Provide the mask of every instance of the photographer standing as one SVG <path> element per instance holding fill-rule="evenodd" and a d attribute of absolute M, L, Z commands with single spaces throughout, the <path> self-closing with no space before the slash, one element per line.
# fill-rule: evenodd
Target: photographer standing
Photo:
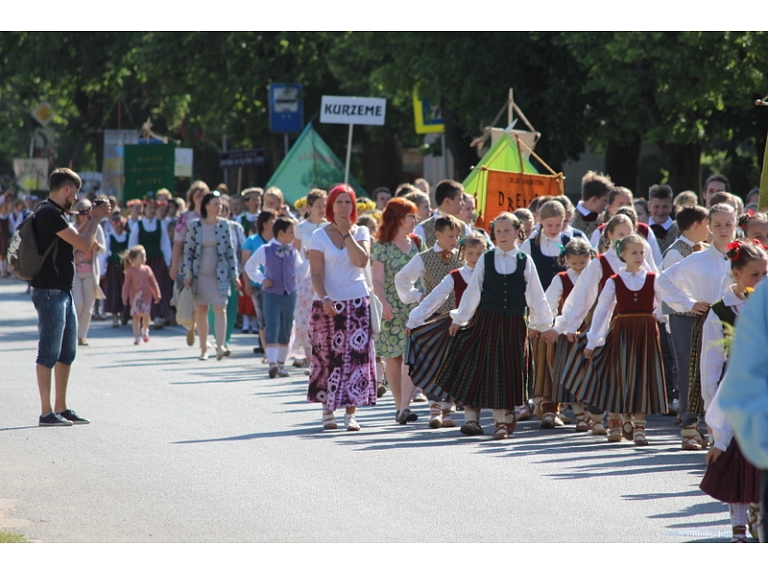
<path fill-rule="evenodd" d="M 97 201 L 86 215 L 78 229 L 68 222 L 66 215 L 75 202 L 82 181 L 76 173 L 66 168 L 58 168 L 49 177 L 50 195 L 35 213 L 34 230 L 39 249 L 43 254 L 53 241 L 59 244 L 46 258 L 39 273 L 31 280 L 33 302 L 38 313 L 38 328 L 40 336 L 36 364 L 36 372 L 41 402 L 40 426 L 66 426 L 91 423 L 66 407 L 66 394 L 71 365 L 75 359 L 77 344 L 77 320 L 72 295 L 75 273 L 74 249 L 86 252 L 93 247 L 99 222 L 111 212 L 109 201 L 101 203 Z M 51 405 L 51 390 L 52 372 L 55 380 L 55 404 Z"/>

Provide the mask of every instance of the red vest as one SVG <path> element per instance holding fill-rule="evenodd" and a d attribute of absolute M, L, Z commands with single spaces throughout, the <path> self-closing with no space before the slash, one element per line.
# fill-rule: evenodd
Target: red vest
<path fill-rule="evenodd" d="M 596 257 L 600 262 L 602 269 L 602 277 L 599 283 L 600 292 L 604 288 L 605 284 L 609 277 L 610 277 L 616 273 L 611 266 L 604 254 L 600 254 Z"/>
<path fill-rule="evenodd" d="M 449 272 L 453 279 L 454 285 L 455 303 L 455 307 L 458 308 L 460 304 L 462 296 L 466 289 L 468 284 L 463 278 L 459 270 L 458 269 Z"/>
<path fill-rule="evenodd" d="M 645 282 L 639 291 L 633 291 L 628 288 L 618 274 L 611 276 L 614 282 L 616 290 L 616 303 L 615 314 L 618 315 L 634 313 L 653 313 L 654 307 L 655 292 L 654 288 L 655 274 L 650 272 L 647 274 Z"/>

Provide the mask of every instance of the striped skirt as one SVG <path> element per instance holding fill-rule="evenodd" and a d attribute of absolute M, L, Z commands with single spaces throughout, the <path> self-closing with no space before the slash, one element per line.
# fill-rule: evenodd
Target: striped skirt
<path fill-rule="evenodd" d="M 523 316 L 505 316 L 478 309 L 468 327 L 460 330 L 451 340 L 445 352 L 444 358 L 433 381 L 423 387 L 425 393 L 436 395 L 441 401 L 456 401 L 478 408 L 503 409 L 511 410 L 528 400 L 528 390 L 529 360 L 526 325 Z"/>
<path fill-rule="evenodd" d="M 453 323 L 449 314 L 445 313 L 417 328 L 413 329 L 407 342 L 405 354 L 405 361 L 409 368 L 409 372 L 414 385 L 421 388 L 433 381 L 443 361 L 446 352 L 452 339 L 447 330 Z"/>
<path fill-rule="evenodd" d="M 667 412 L 667 403 L 664 374 L 658 325 L 652 313 L 644 314 L 627 314 L 615 316 L 607 333 L 604 346 L 595 350 L 591 360 L 586 360 L 586 368 L 582 384 L 571 389 L 575 396 L 596 407 L 614 413 L 629 414 L 633 413 L 660 414 Z"/>
<path fill-rule="evenodd" d="M 152 269 L 158 284 L 160 290 L 161 298 L 158 303 L 152 303 L 150 314 L 152 319 L 158 318 L 165 319 L 169 317 L 170 313 L 170 301 L 173 294 L 173 283 L 170 277 L 168 268 L 163 257 L 147 258 L 147 265 Z"/>
<path fill-rule="evenodd" d="M 693 414 L 700 415 L 704 413 L 704 402 L 701 392 L 701 378 L 700 367 L 703 327 L 708 314 L 704 313 L 699 315 L 695 316 L 693 325 L 691 343 L 691 354 L 689 362 L 688 405 L 688 413 Z"/>
<path fill-rule="evenodd" d="M 554 355 L 551 366 L 552 401 L 568 403 L 580 401 L 565 387 L 564 382 L 567 378 L 573 384 L 583 377 L 584 363 L 583 350 L 586 346 L 586 336 L 580 336 L 581 346 L 569 342 L 565 334 L 561 334 L 554 346 Z"/>
<path fill-rule="evenodd" d="M 377 393 L 374 341 L 371 332 L 370 308 L 368 297 L 335 302 L 337 313 L 334 317 L 326 314 L 321 301 L 313 301 L 309 329 L 312 350 L 307 401 L 325 404 L 325 408 L 332 411 L 340 407 L 356 407 L 376 405 Z"/>
<path fill-rule="evenodd" d="M 555 345 L 547 343 L 539 336 L 532 344 L 532 353 L 533 377 L 534 383 L 532 393 L 533 397 L 541 397 L 547 400 L 553 400 L 554 396 L 553 371 L 555 356 L 556 352 Z"/>

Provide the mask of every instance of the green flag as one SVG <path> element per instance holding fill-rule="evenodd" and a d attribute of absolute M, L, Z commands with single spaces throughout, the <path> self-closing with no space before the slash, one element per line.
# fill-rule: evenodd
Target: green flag
<path fill-rule="evenodd" d="M 482 165 L 489 169 L 503 171 L 537 174 L 537 171 L 526 157 L 522 155 L 522 168 L 520 162 L 521 156 L 518 152 L 517 142 L 508 134 L 504 133 L 478 163 L 463 182 L 466 193 L 477 196 L 476 205 L 480 207 L 485 205 L 485 196 L 487 180 L 487 172 L 481 170 Z"/>
<path fill-rule="evenodd" d="M 292 204 L 298 199 L 304 196 L 313 188 L 326 188 L 334 184 L 343 183 L 345 167 L 309 122 L 268 182 L 266 187 L 277 186 L 282 192 L 286 201 Z M 355 191 L 358 196 L 367 194 L 350 173 L 349 184 Z"/>

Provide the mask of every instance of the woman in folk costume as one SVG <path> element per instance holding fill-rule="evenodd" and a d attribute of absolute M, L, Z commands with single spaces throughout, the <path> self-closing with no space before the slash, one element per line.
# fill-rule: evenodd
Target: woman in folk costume
<path fill-rule="evenodd" d="M 144 201 L 144 212 L 143 217 L 135 222 L 130 231 L 129 242 L 129 249 L 140 244 L 145 248 L 147 260 L 146 264 L 151 268 L 160 287 L 161 295 L 159 302 L 153 302 L 150 314 L 156 328 L 162 328 L 170 313 L 170 302 L 172 295 L 173 283 L 169 272 L 172 256 L 172 249 L 166 226 L 162 224 L 162 220 L 156 217 L 158 203 L 152 199 Z"/>
<path fill-rule="evenodd" d="M 572 394 L 577 401 L 583 401 L 576 390 L 583 379 L 587 364 L 583 354 L 587 341 L 586 333 L 590 326 L 593 310 L 599 295 L 609 277 L 617 272 L 623 265 L 615 250 L 608 250 L 591 261 L 579 278 L 563 306 L 561 317 L 557 318 L 556 325 L 572 345 L 568 348 L 557 349 L 555 370 L 564 389 Z M 634 232 L 632 222 L 628 216 L 618 214 L 607 223 L 604 233 L 612 243 Z M 604 415 L 603 411 L 592 406 L 587 406 L 593 435 L 607 435 L 607 431 L 603 423 Z M 645 264 L 647 271 L 657 271 L 652 262 L 646 259 Z"/>
<path fill-rule="evenodd" d="M 616 250 L 625 266 L 608 278 L 598 300 L 587 337 L 588 341 L 584 354 L 589 363 L 583 381 L 574 390 L 575 394 L 591 405 L 607 411 L 609 427 L 608 442 L 619 442 L 625 436 L 640 446 L 648 445 L 645 430 L 646 415 L 666 413 L 667 405 L 658 323 L 662 319 L 660 294 L 656 287 L 656 274 L 644 268 L 646 243 L 640 235 L 633 233 L 616 242 Z M 623 430 L 621 414 L 625 416 Z"/>
<path fill-rule="evenodd" d="M 548 330 L 552 324 L 552 317 L 532 259 L 516 247 L 522 228 L 521 222 L 511 213 L 503 212 L 494 220 L 492 229 L 496 248 L 485 253 L 479 260 L 458 309 L 450 311 L 453 322 L 449 329 L 453 337 L 446 351 L 444 360 L 434 380 L 424 391 L 438 395 L 442 401 L 457 401 L 475 408 L 492 408 L 495 424 L 494 439 L 506 439 L 516 428 L 515 406 L 526 401 L 529 363 L 527 337 L 534 337 L 542 330 Z M 466 425 L 478 426 L 478 411 L 472 410 L 465 413 Z M 526 315 L 529 320 L 530 333 L 525 322 Z"/>
<path fill-rule="evenodd" d="M 118 212 L 113 213 L 109 230 L 105 235 L 106 247 L 106 268 L 105 293 L 106 297 L 105 304 L 105 312 L 112 314 L 112 327 L 117 328 L 120 324 L 120 316 L 124 311 L 122 300 L 122 291 L 124 280 L 124 267 L 122 259 L 122 254 L 127 251 L 129 242 L 128 233 L 125 229 L 125 219 Z"/>
<path fill-rule="evenodd" d="M 452 303 L 451 309 L 458 308 L 476 264 L 488 247 L 485 237 L 476 231 L 460 241 L 460 252 L 466 263 L 461 268 L 451 271 L 419 304 L 409 315 L 406 330 L 409 336 L 405 360 L 410 369 L 410 375 L 415 386 L 422 387 L 428 384 L 434 377 L 440 366 L 451 339 L 448 329 L 452 323 L 449 313 L 436 314 L 446 302 Z M 457 426 L 451 415 L 451 403 L 435 402 L 436 406 L 431 406 L 429 427 L 434 428 Z M 474 408 L 464 405 L 465 410 Z"/>
<path fill-rule="evenodd" d="M 718 385 L 725 371 L 728 358 L 725 342 L 725 324 L 733 329 L 736 319 L 740 315 L 749 294 L 764 278 L 768 269 L 768 256 L 757 239 L 754 243 L 739 241 L 729 244 L 728 251 L 734 283 L 728 287 L 722 299 L 712 304 L 704 324 L 702 339 L 701 370 L 701 385 L 707 423 L 712 431 L 714 442 L 706 457 L 708 467 L 700 486 L 703 491 L 714 498 L 729 504 L 733 533 L 733 542 L 746 542 L 746 524 L 750 526 L 753 537 L 758 538 L 755 529 L 760 509 L 758 505 L 761 472 L 744 457 L 730 425 L 724 417 L 717 398 Z"/>

